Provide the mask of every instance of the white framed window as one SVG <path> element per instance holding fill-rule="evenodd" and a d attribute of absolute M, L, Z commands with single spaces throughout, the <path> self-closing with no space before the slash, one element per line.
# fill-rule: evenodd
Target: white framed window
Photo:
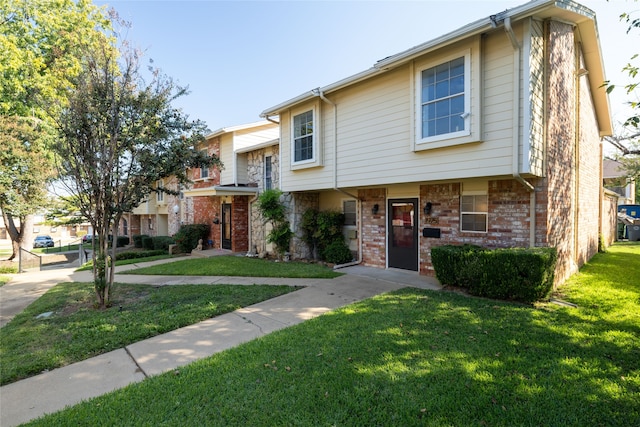
<path fill-rule="evenodd" d="M 200 179 L 204 179 L 209 178 L 209 168 L 207 167 L 202 167 L 204 168 L 200 168 Z M 204 154 L 208 156 L 208 150 L 204 149 L 206 150 L 202 150 Z"/>
<path fill-rule="evenodd" d="M 477 82 L 480 78 L 479 73 L 478 55 L 472 55 L 472 51 L 480 51 L 477 43 L 470 48 L 418 62 L 415 67 L 415 150 L 422 150 L 480 141 L 479 120 L 473 120 L 474 114 L 480 111 L 479 97 L 477 86 L 474 93 L 473 81 Z"/>
<path fill-rule="evenodd" d="M 355 200 L 343 200 L 343 213 L 345 216 L 345 221 L 344 226 L 355 226 L 357 221 L 357 208 Z"/>
<path fill-rule="evenodd" d="M 460 210 L 461 214 L 461 231 L 470 232 L 481 232 L 486 233 L 488 225 L 488 198 L 487 194 L 463 194 L 461 197 L 461 206 Z"/>
<path fill-rule="evenodd" d="M 264 190 L 268 190 L 272 189 L 272 156 L 265 156 L 264 161 L 264 170 L 265 174 L 264 179 Z"/>
<path fill-rule="evenodd" d="M 296 163 L 313 162 L 315 159 L 314 138 L 315 140 L 314 127 L 314 110 L 312 109 L 293 116 L 292 123 L 292 155 L 293 159 L 292 163 Z"/>
<path fill-rule="evenodd" d="M 157 202 L 162 202 L 164 199 L 164 193 L 162 190 L 164 186 L 163 182 L 162 180 L 158 180 L 156 183 L 156 189 L 158 190 L 156 193 L 157 198 Z"/>

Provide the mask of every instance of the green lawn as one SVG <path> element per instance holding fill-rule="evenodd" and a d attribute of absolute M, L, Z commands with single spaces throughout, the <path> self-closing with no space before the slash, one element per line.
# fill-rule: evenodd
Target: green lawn
<path fill-rule="evenodd" d="M 136 258 L 117 260 L 116 261 L 115 265 L 118 266 L 134 264 L 159 260 L 171 258 L 176 257 L 173 255 L 166 254 L 162 255 L 151 256 L 142 258 Z M 90 260 L 84 264 L 75 271 L 88 271 L 92 270 L 93 265 L 93 261 Z"/>
<path fill-rule="evenodd" d="M 342 275 L 325 266 L 318 264 L 299 262 L 278 262 L 262 259 L 237 256 L 218 256 L 209 258 L 195 258 L 126 271 L 122 274 L 176 275 L 215 276 L 273 277 L 302 278 L 332 278 Z"/>
<path fill-rule="evenodd" d="M 138 341 L 191 324 L 296 290 L 293 286 L 190 285 L 156 287 L 145 285 L 114 284 L 115 293 L 112 307 L 105 310 L 98 310 L 92 307 L 95 300 L 92 283 L 61 283 L 51 289 L 0 330 L 0 383 L 4 384 L 117 349 Z M 46 312 L 54 312 L 51 318 L 40 320 L 35 317 Z"/>
<path fill-rule="evenodd" d="M 599 254 L 563 288 L 561 298 L 578 304 L 577 309 L 548 303 L 533 307 L 447 293 L 408 288 L 360 302 L 226 351 L 167 374 L 160 375 L 46 417 L 29 425 L 160 425 L 315 426 L 334 425 L 365 426 L 640 426 L 640 245 L 617 245 L 604 254 Z"/>

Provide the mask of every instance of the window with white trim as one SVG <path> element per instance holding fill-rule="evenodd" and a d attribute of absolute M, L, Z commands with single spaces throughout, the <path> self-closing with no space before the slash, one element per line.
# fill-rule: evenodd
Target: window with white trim
<path fill-rule="evenodd" d="M 268 190 L 272 189 L 272 156 L 265 156 L 264 161 L 264 169 L 265 173 L 264 180 L 264 190 Z"/>
<path fill-rule="evenodd" d="M 467 109 L 465 103 L 465 57 L 461 57 L 421 71 L 421 100 L 422 134 L 423 139 L 449 134 L 454 134 L 465 130 L 465 113 Z"/>
<path fill-rule="evenodd" d="M 484 194 L 461 195 L 461 231 L 478 232 L 487 232 L 488 216 L 488 196 Z"/>
<path fill-rule="evenodd" d="M 162 202 L 164 198 L 164 191 L 162 191 L 162 190 L 164 186 L 163 180 L 160 180 L 156 181 L 156 187 L 157 193 L 156 191 L 157 198 L 157 202 Z"/>
<path fill-rule="evenodd" d="M 293 116 L 293 161 L 294 163 L 314 160 L 314 123 L 313 110 L 312 110 Z"/>
<path fill-rule="evenodd" d="M 201 179 L 205 179 L 209 177 L 209 168 L 207 167 L 204 167 L 200 168 L 200 177 Z M 208 156 L 208 150 L 204 149 L 206 150 L 202 150 L 205 156 Z"/>
<path fill-rule="evenodd" d="M 479 111 L 478 96 L 472 97 L 472 82 L 479 80 L 477 59 L 478 55 L 473 59 L 471 53 L 473 49 L 479 49 L 478 45 L 468 49 L 464 49 L 449 55 L 416 64 L 415 83 L 415 150 L 435 148 L 472 142 L 479 140 L 479 131 L 477 122 L 471 120 L 474 111 Z M 472 67 L 475 70 L 472 77 Z"/>
<path fill-rule="evenodd" d="M 355 200 L 344 200 L 343 203 L 343 212 L 345 219 L 344 226 L 355 226 L 357 219 L 357 209 Z"/>

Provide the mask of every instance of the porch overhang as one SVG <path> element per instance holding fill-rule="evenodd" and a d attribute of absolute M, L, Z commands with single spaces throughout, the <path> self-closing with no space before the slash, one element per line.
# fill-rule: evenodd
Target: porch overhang
<path fill-rule="evenodd" d="M 183 191 L 184 196 L 189 197 L 216 196 L 220 197 L 225 196 L 248 196 L 257 194 L 259 190 L 258 187 L 246 187 L 224 186 L 209 186 L 211 187 L 196 188 Z"/>

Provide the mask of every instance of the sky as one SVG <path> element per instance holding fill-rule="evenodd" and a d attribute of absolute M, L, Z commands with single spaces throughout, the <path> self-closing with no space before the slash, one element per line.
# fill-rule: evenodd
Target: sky
<path fill-rule="evenodd" d="M 145 53 L 146 58 L 181 85 L 190 87 L 190 94 L 176 101 L 175 106 L 182 108 L 191 118 L 205 121 L 211 130 L 259 121 L 262 111 L 315 88 L 327 85 L 372 67 L 376 61 L 423 43 L 483 18 L 523 4 L 525 0 L 486 0 L 482 1 L 444 0 L 378 1 L 365 0 L 267 1 L 94 0 L 95 4 L 114 8 L 122 18 L 132 23 L 126 38 Z M 596 12 L 606 75 L 609 80 L 621 86 L 630 80 L 621 70 L 634 53 L 638 53 L 638 33 L 626 35 L 626 25 L 619 20 L 620 13 L 640 10 L 640 3 L 629 0 L 581 0 L 583 4 Z M 620 87 L 610 97 L 614 128 L 629 115 L 624 103 L 628 98 Z"/>

